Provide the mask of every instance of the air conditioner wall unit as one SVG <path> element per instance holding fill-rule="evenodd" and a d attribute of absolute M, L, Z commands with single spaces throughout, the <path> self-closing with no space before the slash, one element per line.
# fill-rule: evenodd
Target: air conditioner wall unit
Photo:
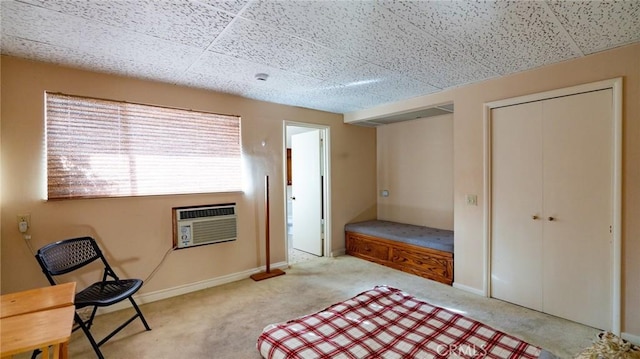
<path fill-rule="evenodd" d="M 182 207 L 176 207 L 172 209 L 173 225 L 173 245 L 174 249 L 179 249 L 203 245 L 232 241 L 237 240 L 237 224 L 236 203 Z"/>

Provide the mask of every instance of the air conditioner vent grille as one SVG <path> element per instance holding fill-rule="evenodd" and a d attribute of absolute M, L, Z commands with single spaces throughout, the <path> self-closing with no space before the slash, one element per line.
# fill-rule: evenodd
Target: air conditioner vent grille
<path fill-rule="evenodd" d="M 194 245 L 212 242 L 219 242 L 232 240 L 237 237 L 237 231 L 236 220 L 236 217 L 226 218 L 215 221 L 201 221 L 192 223 L 193 229 L 193 243 Z"/>
<path fill-rule="evenodd" d="M 219 208 L 193 209 L 194 210 L 184 210 L 180 212 L 180 220 L 200 218 L 206 217 L 210 217 L 230 215 L 235 215 L 235 207 L 221 207 Z"/>

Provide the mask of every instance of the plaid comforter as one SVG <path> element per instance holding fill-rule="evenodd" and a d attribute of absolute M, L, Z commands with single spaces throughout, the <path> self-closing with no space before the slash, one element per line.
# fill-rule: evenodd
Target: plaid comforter
<path fill-rule="evenodd" d="M 381 358 L 386 359 L 407 358 L 537 358 L 542 350 L 523 341 L 456 313 L 421 301 L 395 288 L 379 286 L 345 301 L 333 305 L 319 312 L 298 318 L 282 324 L 273 324 L 266 327 L 258 338 L 257 347 L 263 357 L 268 359 L 291 358 Z"/>

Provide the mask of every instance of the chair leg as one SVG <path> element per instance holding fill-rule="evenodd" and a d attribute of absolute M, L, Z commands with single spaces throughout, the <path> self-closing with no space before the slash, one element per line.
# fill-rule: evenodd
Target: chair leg
<path fill-rule="evenodd" d="M 75 313 L 74 318 L 77 323 L 83 331 L 88 339 L 94 350 L 99 359 L 104 359 L 104 357 L 100 350 L 98 345 L 95 341 L 92 335 L 87 327 L 84 322 L 77 313 Z"/>
<path fill-rule="evenodd" d="M 137 318 L 140 318 L 146 329 L 147 330 L 151 330 L 142 313 L 137 305 L 133 299 L 130 297 L 128 298 L 137 313 L 131 317 L 125 322 L 123 323 L 117 328 L 99 342 L 97 344 L 98 347 L 102 345 L 108 341 L 120 331 L 127 326 Z"/>
<path fill-rule="evenodd" d="M 93 321 L 97 312 L 98 307 L 96 306 L 94 306 L 91 313 L 90 318 L 85 323 L 86 325 L 88 330 L 90 330 L 93 323 Z"/>
<path fill-rule="evenodd" d="M 138 315 L 140 318 L 146 329 L 147 330 L 151 330 L 151 329 L 148 324 L 141 311 L 136 303 L 131 296 L 129 299 L 132 305 L 138 314 Z"/>

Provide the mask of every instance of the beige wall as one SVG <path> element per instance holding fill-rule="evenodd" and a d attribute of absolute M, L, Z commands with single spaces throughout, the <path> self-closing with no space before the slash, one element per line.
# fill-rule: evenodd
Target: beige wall
<path fill-rule="evenodd" d="M 20 213 L 32 213 L 31 243 L 34 248 L 71 236 L 92 235 L 97 238 L 119 271 L 126 276 L 145 278 L 152 272 L 172 245 L 171 207 L 230 202 L 238 202 L 239 236 L 237 241 L 173 251 L 167 257 L 155 276 L 141 289 L 143 294 L 253 269 L 264 263 L 264 175 L 270 175 L 270 199 L 272 263 L 285 261 L 284 191 L 283 180 L 283 120 L 329 125 L 331 134 L 332 188 L 332 250 L 339 253 L 344 247 L 343 225 L 351 220 L 374 218 L 376 213 L 375 174 L 375 129 L 345 125 L 341 115 L 251 100 L 213 92 L 83 71 L 2 56 L 1 147 L 2 192 L 1 245 L 2 293 L 46 285 L 45 279 L 17 228 L 15 216 Z M 141 197 L 43 202 L 45 164 L 43 160 L 43 91 L 49 91 L 238 115 L 242 116 L 242 145 L 245 162 L 245 191 L 241 193 Z"/>
<path fill-rule="evenodd" d="M 388 220 L 437 228 L 453 230 L 453 115 L 445 115 L 402 122 L 377 127 L 378 219 Z M 389 190 L 389 196 L 383 198 L 380 194 L 380 190 Z"/>
<path fill-rule="evenodd" d="M 640 336 L 640 230 L 640 146 L 640 43 L 628 46 L 549 66 L 514 75 L 487 81 L 409 100 L 344 115 L 346 121 L 356 121 L 390 113 L 453 101 L 455 106 L 454 121 L 454 174 L 455 284 L 478 291 L 483 289 L 483 231 L 484 204 L 483 191 L 484 187 L 483 162 L 483 103 L 619 77 L 623 77 L 623 166 L 622 271 L 623 311 L 622 330 L 628 334 Z M 478 206 L 468 206 L 465 202 L 465 194 L 478 194 Z"/>

